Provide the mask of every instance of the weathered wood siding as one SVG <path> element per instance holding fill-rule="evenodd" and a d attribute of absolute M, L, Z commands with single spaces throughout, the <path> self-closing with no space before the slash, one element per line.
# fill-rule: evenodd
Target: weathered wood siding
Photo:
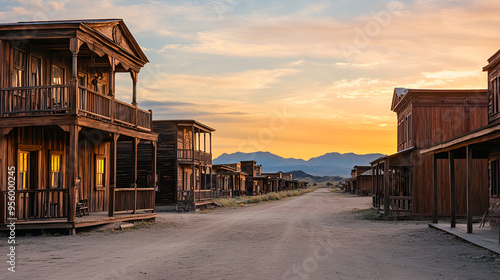
<path fill-rule="evenodd" d="M 487 124 L 487 107 L 465 102 L 465 98 L 441 105 L 433 103 L 430 97 L 428 101 L 419 99 L 419 103 L 413 105 L 412 109 L 414 138 L 416 147 L 421 148 L 436 144 L 453 138 L 483 126 Z M 428 215 L 432 214 L 433 201 L 432 197 L 433 191 L 433 155 L 420 155 L 420 149 L 416 149 L 414 153 L 412 168 L 413 172 L 412 180 L 413 204 L 412 209 L 414 215 Z M 473 198 L 473 214 L 478 215 L 483 214 L 489 198 L 483 194 L 488 194 L 488 160 L 473 160 L 473 180 L 474 192 L 471 197 Z M 449 166 L 438 159 L 438 215 L 450 215 L 450 207 Z M 456 182 L 457 215 L 466 215 L 466 177 L 465 160 L 456 160 L 455 166 L 457 175 Z"/>
<path fill-rule="evenodd" d="M 56 127 L 24 127 L 22 128 L 14 128 L 4 139 L 0 153 L 5 156 L 5 166 L 15 166 L 18 170 L 18 148 L 23 145 L 33 146 L 30 148 L 25 148 L 22 150 L 33 150 L 30 154 L 37 158 L 31 160 L 34 164 L 30 167 L 33 171 L 30 178 L 31 182 L 29 188 L 38 189 L 48 189 L 50 185 L 50 151 L 63 152 L 61 165 L 62 187 L 67 188 L 69 182 L 65 179 L 66 164 L 69 153 L 67 148 L 69 139 L 68 133 Z M 81 182 L 80 187 L 77 191 L 79 199 L 88 199 L 89 203 L 89 209 L 91 212 L 106 211 L 108 206 L 109 172 L 105 172 L 105 188 L 101 190 L 95 189 L 95 155 L 103 155 L 106 159 L 106 171 L 109 170 L 109 142 L 95 141 L 96 140 L 85 136 L 93 133 L 83 130 L 80 134 L 78 171 Z M 5 190 L 5 184 L 0 184 L 2 190 Z"/>
<path fill-rule="evenodd" d="M 156 201 L 158 205 L 172 203 L 176 202 L 177 167 L 176 156 L 177 151 L 176 140 L 176 132 L 177 128 L 175 123 L 169 122 L 159 122 L 155 121 L 153 124 L 153 131 L 159 134 L 157 150 L 157 162 L 158 184 L 158 190 L 156 193 Z"/>

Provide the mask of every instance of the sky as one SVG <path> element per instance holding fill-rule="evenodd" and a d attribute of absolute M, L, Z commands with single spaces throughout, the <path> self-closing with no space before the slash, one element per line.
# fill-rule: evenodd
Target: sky
<path fill-rule="evenodd" d="M 214 158 L 222 153 L 268 151 L 286 157 L 309 159 L 329 152 L 380 153 L 388 154 L 396 152 L 396 114 L 389 109 L 395 87 L 442 89 L 487 88 L 487 75 L 481 69 L 500 47 L 500 32 L 499 1 L 431 0 L 400 1 L 362 0 L 355 1 L 341 0 L 310 1 L 278 0 L 134 1 L 125 0 L 47 1 L 36 0 L 0 1 L 0 22 L 100 18 L 122 18 L 151 62 L 139 72 L 138 107 L 153 110 L 154 119 L 195 119 L 216 129 L 213 138 Z M 131 101 L 130 75 L 120 74 L 117 79 L 117 95 L 121 100 Z"/>

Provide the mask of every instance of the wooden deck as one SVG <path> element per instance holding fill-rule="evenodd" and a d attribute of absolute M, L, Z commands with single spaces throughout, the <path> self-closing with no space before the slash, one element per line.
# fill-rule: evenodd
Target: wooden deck
<path fill-rule="evenodd" d="M 50 229 L 65 229 L 82 228 L 127 221 L 151 220 L 156 218 L 157 214 L 149 211 L 139 212 L 135 214 L 129 213 L 125 213 L 117 214 L 113 217 L 108 217 L 108 212 L 105 211 L 101 212 L 92 212 L 89 216 L 77 217 L 75 222 L 68 222 L 67 219 L 50 219 L 44 220 L 40 219 L 34 220 L 16 221 L 16 230 Z M 4 225 L 0 225 L 0 231 L 7 230 L 9 229 Z"/>

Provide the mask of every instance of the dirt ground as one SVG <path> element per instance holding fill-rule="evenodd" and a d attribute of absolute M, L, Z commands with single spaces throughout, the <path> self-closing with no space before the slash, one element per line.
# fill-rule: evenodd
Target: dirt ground
<path fill-rule="evenodd" d="M 35 236 L 18 238 L 18 264 L 16 273 L 7 272 L 6 258 L 7 248 L 5 238 L 0 239 L 0 252 L 4 251 L 0 268 L 0 279 L 303 279 L 500 279 L 500 257 L 441 232 L 429 228 L 425 222 L 404 222 L 364 220 L 361 209 L 370 208 L 370 198 L 330 192 L 326 189 L 319 189 L 314 192 L 298 197 L 241 208 L 221 208 L 203 213 L 159 213 L 158 223 L 152 226 L 116 233 L 110 231 L 81 233 L 76 236 Z"/>

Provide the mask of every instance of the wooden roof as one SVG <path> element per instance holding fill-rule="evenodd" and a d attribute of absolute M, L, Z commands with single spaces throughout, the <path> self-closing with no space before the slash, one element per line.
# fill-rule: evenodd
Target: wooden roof
<path fill-rule="evenodd" d="M 500 51 L 499 49 L 496 53 L 491 56 L 488 60 L 488 65 L 487 65 L 483 67 L 483 71 L 487 71 L 496 66 L 500 61 Z"/>
<path fill-rule="evenodd" d="M 391 110 L 396 113 L 403 108 L 415 97 L 420 96 L 441 97 L 462 96 L 466 97 L 475 95 L 486 96 L 488 91 L 487 89 L 417 89 L 395 88 L 394 90 L 392 102 L 391 106 Z M 446 102 L 445 98 L 437 101 L 440 103 Z"/>
<path fill-rule="evenodd" d="M 81 20 L 40 21 L 9 23 L 0 24 L 0 40 L 52 40 L 55 42 L 59 42 L 57 46 L 52 44 L 43 47 L 59 49 L 62 47 L 69 49 L 69 44 L 65 44 L 61 39 L 78 38 L 82 43 L 86 43 L 90 49 L 100 56 L 107 55 L 116 59 L 123 64 L 125 69 L 131 68 L 137 72 L 149 61 L 139 45 L 122 19 L 85 19 Z"/>
<path fill-rule="evenodd" d="M 209 132 L 213 132 L 216 130 L 215 129 L 208 126 L 195 120 L 154 120 L 153 123 L 157 123 L 168 122 L 177 124 L 179 126 L 193 126 L 202 130 Z"/>

